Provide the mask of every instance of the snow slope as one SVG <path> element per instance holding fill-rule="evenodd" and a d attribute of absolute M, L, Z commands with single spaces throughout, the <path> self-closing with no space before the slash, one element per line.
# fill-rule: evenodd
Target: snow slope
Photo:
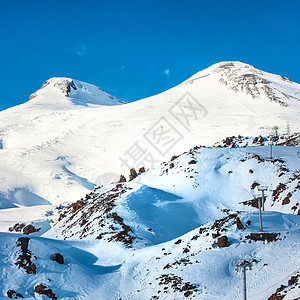
<path fill-rule="evenodd" d="M 119 268 L 119 266 L 103 267 L 93 264 L 97 261 L 97 257 L 88 252 L 82 250 L 67 242 L 63 242 L 36 237 L 30 237 L 28 248 L 32 256 L 31 261 L 37 266 L 36 274 L 27 274 L 24 269 L 18 267 L 14 264 L 18 261 L 18 257 L 21 253 L 20 247 L 16 246 L 19 237 L 24 236 L 19 234 L 14 234 L 0 233 L 1 240 L 0 251 L 1 275 L 0 279 L 1 295 L 1 299 L 8 299 L 6 293 L 9 290 L 13 290 L 22 295 L 26 299 L 43 299 L 38 294 L 34 293 L 34 287 L 41 283 L 51 289 L 59 299 L 83 299 L 84 295 L 92 292 L 96 286 L 100 284 L 100 278 L 105 276 L 105 274 L 110 273 Z M 61 265 L 51 259 L 55 253 L 60 253 L 64 256 L 65 264 Z"/>
<path fill-rule="evenodd" d="M 125 245 L 139 248 L 149 245 L 165 242 L 224 215 L 221 209 L 229 209 L 235 211 L 247 209 L 258 210 L 249 203 L 242 203 L 262 194 L 258 190 L 259 185 L 268 186 L 268 191 L 265 192 L 266 200 L 264 206 L 266 210 L 300 215 L 300 207 L 299 203 L 300 195 L 299 177 L 300 161 L 294 157 L 299 148 L 293 147 L 276 147 L 276 157 L 272 160 L 267 158 L 269 151 L 268 147 L 258 147 L 229 149 L 219 148 L 196 148 L 175 158 L 171 161 L 148 171 L 131 182 L 97 188 L 83 199 L 80 209 L 71 205 L 66 208 L 61 214 L 60 221 L 46 235 L 55 238 L 95 238 L 112 241 L 122 241 L 123 236 Z"/>
<path fill-rule="evenodd" d="M 300 131 L 299 116 L 299 101 L 300 85 L 280 76 L 260 71 L 248 65 L 237 62 L 223 62 L 200 72 L 181 84 L 161 94 L 124 105 L 118 100 L 94 86 L 67 78 L 53 78 L 45 82 L 42 88 L 33 94 L 30 101 L 7 110 L 0 112 L 0 192 L 1 206 L 6 208 L 21 205 L 37 205 L 73 201 L 104 181 L 108 181 L 107 177 L 117 177 L 123 173 L 126 177 L 131 167 L 139 168 L 143 165 L 147 168 L 151 168 L 168 159 L 174 154 L 182 153 L 186 149 L 198 145 L 211 145 L 227 136 L 268 134 L 274 125 L 279 125 L 279 133 L 284 133 L 288 124 L 292 132 Z"/>
<path fill-rule="evenodd" d="M 36 284 L 42 283 L 50 287 L 59 299 L 170 299 L 226 299 L 240 299 L 242 295 L 242 277 L 234 269 L 234 258 L 245 259 L 253 263 L 253 269 L 247 272 L 247 283 L 248 299 L 263 300 L 269 298 L 282 284 L 286 286 L 281 293 L 287 292 L 284 300 L 294 299 L 300 295 L 299 278 L 293 283 L 288 283 L 299 271 L 300 253 L 299 180 L 300 161 L 296 157 L 297 147 L 276 146 L 274 159 L 268 159 L 269 150 L 268 146 L 235 148 L 197 147 L 140 175 L 133 181 L 96 188 L 83 199 L 60 210 L 60 220 L 41 237 L 32 237 L 28 248 L 36 256 L 37 274 L 29 275 L 14 265 L 19 250 L 14 244 L 19 234 L 0 234 L 4 242 L 0 252 L 3 269 L 0 279 L 3 296 L 9 288 L 19 292 L 27 299 L 33 299 L 32 292 Z M 260 237 L 258 209 L 242 202 L 260 194 L 254 184 L 269 185 L 266 195 L 265 210 L 263 214 L 263 226 L 266 237 L 256 241 L 254 237 Z M 66 259 L 66 264 L 61 266 L 50 259 L 54 252 L 60 252 Z M 219 246 L 219 239 L 226 236 L 229 244 L 224 247 Z M 290 192 L 289 203 L 283 202 Z M 277 188 L 282 184 L 286 185 L 283 190 Z M 11 270 L 16 273 L 12 281 Z M 56 219 L 55 213 L 51 218 Z"/>

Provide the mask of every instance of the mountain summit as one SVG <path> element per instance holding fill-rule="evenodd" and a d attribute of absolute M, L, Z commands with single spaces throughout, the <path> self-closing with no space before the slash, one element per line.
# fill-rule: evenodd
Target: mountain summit
<path fill-rule="evenodd" d="M 209 146 L 228 137 L 269 135 L 276 125 L 280 134 L 300 132 L 300 104 L 300 85 L 280 76 L 260 71 L 249 65 L 237 62 L 223 62 L 214 65 L 196 74 L 179 85 L 157 95 L 124 105 L 117 105 L 124 103 L 95 86 L 69 78 L 52 78 L 46 81 L 41 88 L 31 96 L 31 100 L 19 106 L 0 112 L 0 167 L 0 202 L 8 204 L 44 203 L 48 201 L 55 204 L 78 198 L 78 195 L 87 193 L 109 173 L 127 175 L 132 167 L 138 169 L 143 166 L 147 169 L 156 166 L 160 163 L 197 145 Z"/>
<path fill-rule="evenodd" d="M 261 99 L 265 98 L 269 100 L 277 103 L 283 106 L 287 106 L 295 100 L 300 102 L 300 86 L 298 83 L 292 82 L 289 78 L 265 72 L 255 68 L 248 64 L 233 61 L 223 62 L 215 64 L 208 68 L 195 74 L 182 84 L 191 84 L 208 76 L 215 79 L 219 83 L 226 86 L 236 93 L 242 93 L 250 95 L 254 99 Z"/>
<path fill-rule="evenodd" d="M 83 82 L 69 78 L 63 77 L 53 77 L 44 82 L 41 88 L 29 96 L 29 100 L 33 100 L 47 103 L 52 102 L 58 102 L 65 103 L 66 105 L 71 103 L 75 105 L 89 106 L 96 105 L 106 105 L 106 106 L 123 104 L 126 103 L 110 95 L 101 89 L 93 85 Z"/>

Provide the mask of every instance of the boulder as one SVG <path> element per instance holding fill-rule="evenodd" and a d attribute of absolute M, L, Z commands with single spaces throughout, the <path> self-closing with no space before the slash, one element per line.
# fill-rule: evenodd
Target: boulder
<path fill-rule="evenodd" d="M 119 179 L 118 183 L 126 182 L 126 179 L 124 175 L 120 175 L 120 179 Z"/>
<path fill-rule="evenodd" d="M 139 173 L 144 173 L 145 172 L 145 168 L 144 167 L 140 167 L 142 168 L 139 168 Z"/>
<path fill-rule="evenodd" d="M 137 176 L 136 170 L 133 168 L 130 170 L 129 181 L 130 181 L 136 178 Z"/>
<path fill-rule="evenodd" d="M 41 230 L 41 228 L 37 228 L 31 224 L 26 225 L 23 229 L 23 234 L 27 234 L 28 235 L 32 233 L 37 232 L 40 230 Z"/>
<path fill-rule="evenodd" d="M 225 139 L 225 143 L 227 146 L 231 144 L 233 140 L 231 139 L 233 138 L 228 137 Z"/>
<path fill-rule="evenodd" d="M 9 299 L 13 298 L 13 296 L 16 292 L 13 290 L 8 290 L 7 293 L 8 298 L 11 298 Z"/>
<path fill-rule="evenodd" d="M 51 289 L 46 289 L 46 286 L 42 284 L 40 284 L 36 286 L 35 285 L 34 292 L 38 294 L 43 294 L 47 296 L 51 299 L 53 300 L 57 300 L 57 298 L 54 293 L 53 293 Z"/>
<path fill-rule="evenodd" d="M 217 247 L 221 248 L 228 247 L 229 245 L 228 239 L 226 235 L 219 237 L 217 241 Z"/>
<path fill-rule="evenodd" d="M 251 233 L 250 236 L 247 236 L 245 237 L 254 241 L 265 241 L 270 242 L 277 241 L 278 239 L 279 233 L 269 233 L 262 232 L 258 233 Z"/>
<path fill-rule="evenodd" d="M 237 228 L 241 230 L 242 229 L 244 229 L 244 227 L 242 223 L 242 221 L 241 223 L 239 216 L 238 218 L 237 216 L 236 221 Z"/>
<path fill-rule="evenodd" d="M 55 261 L 60 264 L 64 264 L 64 257 L 59 253 L 55 253 L 53 256 L 52 260 Z"/>

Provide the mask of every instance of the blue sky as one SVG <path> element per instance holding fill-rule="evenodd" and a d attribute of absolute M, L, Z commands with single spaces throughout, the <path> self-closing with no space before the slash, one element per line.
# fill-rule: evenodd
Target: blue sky
<path fill-rule="evenodd" d="M 299 83 L 300 79 L 300 1 L 256 0 L 174 1 L 130 1 L 75 1 L 56 0 L 48 1 L 0 1 L 0 52 L 1 64 L 0 79 L 1 97 L 0 110 L 28 101 L 29 95 L 40 87 L 44 81 L 53 76 L 64 76 L 95 84 L 115 96 L 128 101 L 132 101 L 159 93 L 178 84 L 195 73 L 217 62 L 228 60 L 236 60 L 248 63 L 262 70 L 286 76 Z"/>

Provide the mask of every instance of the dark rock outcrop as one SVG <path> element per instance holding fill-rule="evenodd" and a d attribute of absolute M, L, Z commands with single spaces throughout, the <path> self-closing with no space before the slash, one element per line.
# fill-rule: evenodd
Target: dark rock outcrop
<path fill-rule="evenodd" d="M 144 167 L 140 167 L 142 168 L 139 168 L 139 173 L 144 173 L 145 172 L 145 168 Z"/>
<path fill-rule="evenodd" d="M 133 168 L 130 170 L 129 181 L 131 181 L 137 177 L 137 173 L 135 169 Z"/>
<path fill-rule="evenodd" d="M 82 200 L 78 200 L 78 201 L 72 204 L 71 205 L 73 213 L 82 208 L 85 204 L 86 203 Z"/>
<path fill-rule="evenodd" d="M 26 225 L 23 229 L 23 234 L 29 235 L 29 234 L 40 231 L 41 229 L 42 228 L 37 228 L 31 224 Z"/>
<path fill-rule="evenodd" d="M 120 179 L 119 179 L 118 183 L 126 182 L 126 179 L 124 175 L 120 175 Z"/>
<path fill-rule="evenodd" d="M 290 197 L 293 195 L 289 192 L 285 198 L 283 199 L 282 204 L 282 205 L 286 205 L 290 203 Z"/>
<path fill-rule="evenodd" d="M 60 264 L 64 264 L 64 257 L 59 253 L 55 253 L 52 258 L 52 260 Z"/>
<path fill-rule="evenodd" d="M 278 239 L 279 233 L 269 233 L 262 232 L 258 233 L 252 233 L 248 236 L 246 236 L 246 238 L 254 241 L 265 241 L 270 242 L 277 241 Z"/>
<path fill-rule="evenodd" d="M 17 232 L 21 232 L 24 227 L 26 224 L 24 223 L 16 223 L 14 226 L 9 228 L 8 231 L 13 232 L 13 231 Z"/>
<path fill-rule="evenodd" d="M 19 299 L 24 298 L 22 294 L 21 296 L 21 294 L 16 292 L 17 291 L 12 290 L 8 290 L 7 293 L 8 298 L 13 299 Z"/>
<path fill-rule="evenodd" d="M 241 230 L 242 229 L 244 229 L 244 227 L 242 223 L 243 222 L 241 222 L 239 217 L 237 217 L 235 223 L 236 221 L 236 224 L 237 228 Z"/>
<path fill-rule="evenodd" d="M 51 299 L 53 300 L 57 300 L 57 298 L 54 293 L 53 293 L 51 289 L 46 289 L 46 286 L 42 284 L 38 284 L 40 285 L 36 285 L 34 289 L 34 292 L 38 294 L 42 294 L 47 296 Z"/>
<path fill-rule="evenodd" d="M 217 247 L 221 248 L 228 247 L 229 245 L 228 239 L 226 235 L 219 237 L 217 241 Z"/>
<path fill-rule="evenodd" d="M 14 264 L 16 265 L 20 268 L 23 268 L 27 274 L 36 274 L 36 270 L 37 270 L 36 266 L 31 260 L 31 251 L 29 250 L 28 249 L 29 240 L 31 240 L 27 237 L 20 237 L 17 242 L 17 246 L 21 247 L 21 253 L 18 258 L 17 262 Z"/>
<path fill-rule="evenodd" d="M 252 190 L 256 189 L 254 188 L 260 185 L 259 183 L 255 182 L 254 181 L 250 187 L 251 191 Z"/>

